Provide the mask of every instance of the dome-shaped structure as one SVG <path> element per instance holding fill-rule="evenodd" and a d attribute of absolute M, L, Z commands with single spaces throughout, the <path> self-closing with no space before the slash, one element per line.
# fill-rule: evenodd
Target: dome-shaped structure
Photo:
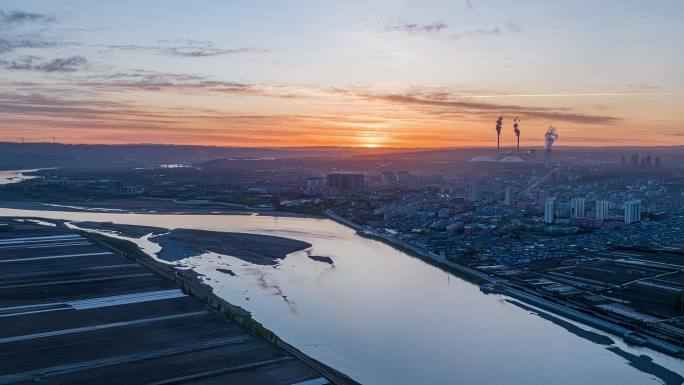
<path fill-rule="evenodd" d="M 496 160 L 490 156 L 476 156 L 469 161 L 472 162 L 478 162 L 476 163 L 485 162 L 496 162 Z"/>
<path fill-rule="evenodd" d="M 507 163 L 523 163 L 524 161 L 520 158 L 516 156 L 507 156 L 503 158 L 498 162 Z"/>

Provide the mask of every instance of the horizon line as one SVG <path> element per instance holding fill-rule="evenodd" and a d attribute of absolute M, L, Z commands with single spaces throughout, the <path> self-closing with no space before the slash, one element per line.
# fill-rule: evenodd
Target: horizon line
<path fill-rule="evenodd" d="M 39 142 L 26 142 L 0 141 L 0 144 L 31 145 L 41 144 L 46 145 L 81 146 L 161 146 L 192 147 L 248 149 L 276 149 L 280 150 L 297 149 L 353 149 L 373 151 L 374 150 L 439 150 L 462 149 L 475 149 L 492 150 L 496 151 L 496 147 L 484 146 L 453 146 L 431 147 L 413 147 L 369 146 L 251 146 L 196 144 L 172 143 L 135 142 L 125 143 L 74 143 L 52 142 L 47 141 Z M 602 145 L 598 146 L 584 145 L 554 145 L 554 149 L 560 148 L 561 149 L 584 148 L 598 149 L 603 148 L 609 149 L 620 148 L 671 148 L 684 147 L 684 143 L 680 144 L 668 145 Z M 521 151 L 529 149 L 544 149 L 545 145 L 522 147 Z M 501 149 L 516 150 L 516 146 L 502 146 Z"/>

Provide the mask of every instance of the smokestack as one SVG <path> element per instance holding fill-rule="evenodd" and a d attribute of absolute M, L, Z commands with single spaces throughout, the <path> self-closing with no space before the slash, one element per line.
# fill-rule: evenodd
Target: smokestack
<path fill-rule="evenodd" d="M 500 134 L 502 129 L 503 123 L 503 117 L 501 116 L 499 116 L 496 122 L 497 142 L 497 156 L 500 152 Z"/>
<path fill-rule="evenodd" d="M 552 147 L 555 142 L 559 137 L 554 126 L 549 126 L 549 127 L 545 134 L 545 143 L 546 161 L 550 161 L 551 157 Z"/>
<path fill-rule="evenodd" d="M 514 123 L 513 128 L 514 126 L 514 132 L 517 138 L 517 152 L 519 153 L 520 133 L 521 133 L 520 130 L 519 125 L 520 119 L 517 117 L 514 118 Z"/>

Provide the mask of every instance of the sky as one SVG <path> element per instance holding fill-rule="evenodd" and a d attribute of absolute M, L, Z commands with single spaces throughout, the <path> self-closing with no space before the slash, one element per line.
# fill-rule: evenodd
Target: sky
<path fill-rule="evenodd" d="M 684 145 L 684 127 L 678 114 L 684 108 L 684 22 L 684 0 L 568 0 L 540 1 L 532 0 L 312 1 L 61 1 L 0 0 L 0 141 L 55 141 L 63 143 L 151 143 L 265 147 L 312 146 L 407 147 L 491 146 L 496 144 L 495 121 L 503 115 L 502 146 L 514 146 L 513 118 L 520 118 L 521 146 L 541 146 L 548 126 L 557 127 L 560 146 Z"/>

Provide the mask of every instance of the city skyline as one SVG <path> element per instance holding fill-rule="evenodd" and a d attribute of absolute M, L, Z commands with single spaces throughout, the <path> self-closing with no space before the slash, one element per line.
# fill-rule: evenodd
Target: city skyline
<path fill-rule="evenodd" d="M 79 1 L 52 3 L 29 1 L 0 5 L 0 81 L 1 141 L 58 141 L 64 143 L 150 143 L 288 147 L 313 146 L 388 147 L 490 147 L 496 144 L 495 119 L 504 116 L 501 147 L 516 147 L 513 118 L 520 117 L 520 148 L 542 146 L 548 125 L 558 126 L 561 146 L 684 145 L 677 112 L 684 100 L 683 54 L 678 41 L 684 30 L 678 18 L 684 6 L 675 0 L 649 4 L 641 2 L 519 2 L 513 5 L 500 1 L 454 1 L 436 1 L 430 6 L 416 2 L 335 3 L 329 2 L 192 3 L 170 2 L 95 4 Z"/>

